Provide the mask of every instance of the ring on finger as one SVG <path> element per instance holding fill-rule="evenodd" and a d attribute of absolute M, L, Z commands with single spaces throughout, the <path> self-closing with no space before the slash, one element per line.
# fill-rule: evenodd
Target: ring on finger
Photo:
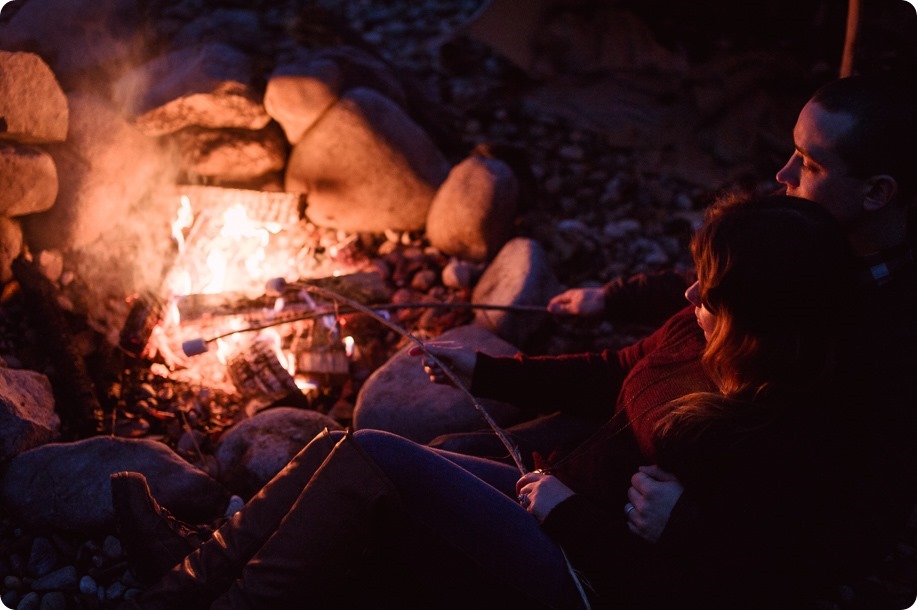
<path fill-rule="evenodd" d="M 625 515 L 628 516 L 635 508 L 635 506 L 631 503 L 627 503 L 625 506 Z"/>

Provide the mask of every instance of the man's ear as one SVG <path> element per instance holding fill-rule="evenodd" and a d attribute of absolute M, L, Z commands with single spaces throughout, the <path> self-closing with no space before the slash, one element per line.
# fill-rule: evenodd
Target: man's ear
<path fill-rule="evenodd" d="M 867 180 L 867 189 L 864 200 L 864 208 L 868 211 L 873 211 L 881 209 L 893 199 L 897 192 L 897 182 L 891 175 L 875 175 Z"/>

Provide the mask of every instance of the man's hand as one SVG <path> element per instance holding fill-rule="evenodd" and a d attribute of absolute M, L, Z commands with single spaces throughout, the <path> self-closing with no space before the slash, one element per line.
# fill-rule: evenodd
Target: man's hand
<path fill-rule="evenodd" d="M 547 310 L 554 315 L 570 316 L 597 317 L 605 311 L 605 294 L 603 288 L 580 288 L 568 290 L 552 298 L 547 305 Z"/>
<path fill-rule="evenodd" d="M 473 349 L 451 341 L 435 341 L 424 344 L 424 348 L 438 360 L 448 367 L 463 385 L 470 385 L 478 354 Z M 418 346 L 414 346 L 408 351 L 409 355 L 422 357 L 421 364 L 432 382 L 442 384 L 452 384 L 452 381 L 440 365 L 423 350 Z"/>
<path fill-rule="evenodd" d="M 655 465 L 639 467 L 638 472 L 631 477 L 632 486 L 628 490 L 628 502 L 625 506 L 628 527 L 634 533 L 652 543 L 658 542 L 670 517 L 675 505 L 685 489 L 676 477 Z"/>

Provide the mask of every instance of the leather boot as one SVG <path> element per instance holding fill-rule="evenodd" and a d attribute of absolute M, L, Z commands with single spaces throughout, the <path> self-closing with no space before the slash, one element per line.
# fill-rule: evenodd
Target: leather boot
<path fill-rule="evenodd" d="M 148 610 L 179 610 L 183 608 L 194 610 L 208 607 L 212 600 L 224 592 L 239 575 L 245 565 L 275 531 L 306 485 L 335 447 L 335 442 L 326 428 L 304 448 L 230 519 L 217 529 L 209 539 L 189 554 L 154 584 L 135 599 L 136 607 Z"/>
<path fill-rule="evenodd" d="M 130 569 L 136 578 L 143 584 L 148 585 L 154 582 L 212 535 L 213 529 L 207 526 L 193 526 L 177 519 L 153 498 L 145 476 L 138 472 L 116 472 L 110 476 L 111 491 L 116 532 L 126 552 Z"/>
<path fill-rule="evenodd" d="M 348 435 L 339 441 L 327 460 L 311 479 L 274 534 L 247 564 L 229 590 L 211 606 L 211 610 L 265 609 L 336 608 L 342 607 L 353 578 L 352 572 L 380 539 L 393 529 L 388 526 L 403 513 L 399 496 L 391 481 L 356 441 Z"/>

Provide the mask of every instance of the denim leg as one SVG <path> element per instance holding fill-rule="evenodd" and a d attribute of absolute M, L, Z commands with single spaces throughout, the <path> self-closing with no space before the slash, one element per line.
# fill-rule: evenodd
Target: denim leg
<path fill-rule="evenodd" d="M 549 607 L 572 607 L 578 597 L 561 550 L 543 531 L 535 518 L 520 507 L 516 500 L 515 483 L 520 474 L 515 467 L 483 459 L 436 451 L 393 434 L 372 430 L 354 432 L 354 437 L 395 486 L 407 512 L 405 521 L 409 530 L 408 538 L 429 542 L 416 550 L 418 564 L 431 563 L 430 553 L 443 553 L 451 558 L 459 556 L 482 573 L 490 575 L 507 587 L 525 594 Z"/>

